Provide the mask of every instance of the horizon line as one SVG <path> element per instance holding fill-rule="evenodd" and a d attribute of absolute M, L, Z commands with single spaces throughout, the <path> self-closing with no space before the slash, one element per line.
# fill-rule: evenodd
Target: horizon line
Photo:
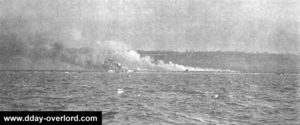
<path fill-rule="evenodd" d="M 270 54 L 285 55 L 299 55 L 300 57 L 300 52 L 266 52 L 268 51 L 260 52 L 255 52 L 239 51 L 227 51 L 221 50 L 211 51 L 195 50 L 187 50 L 183 51 L 179 50 L 147 50 L 137 49 L 134 51 L 139 51 L 152 52 L 150 51 L 155 52 L 155 51 L 158 52 L 178 52 L 182 53 L 195 52 L 215 52 L 230 53 L 239 53 L 254 54 Z"/>

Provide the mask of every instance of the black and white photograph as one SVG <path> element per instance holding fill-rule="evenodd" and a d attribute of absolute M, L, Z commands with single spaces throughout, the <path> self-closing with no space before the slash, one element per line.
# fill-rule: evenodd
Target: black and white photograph
<path fill-rule="evenodd" d="M 0 125 L 29 124 L 82 124 L 125 125 L 300 125 L 300 0 L 0 0 Z"/>

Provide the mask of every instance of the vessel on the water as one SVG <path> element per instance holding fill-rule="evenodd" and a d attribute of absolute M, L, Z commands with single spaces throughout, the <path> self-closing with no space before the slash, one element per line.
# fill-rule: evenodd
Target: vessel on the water
<path fill-rule="evenodd" d="M 115 72 L 119 73 L 120 72 L 124 72 L 128 73 L 130 72 L 134 72 L 135 70 L 127 68 L 128 67 L 124 66 L 120 63 L 111 58 L 108 58 L 108 59 L 104 61 L 103 68 L 108 72 L 114 73 Z"/>

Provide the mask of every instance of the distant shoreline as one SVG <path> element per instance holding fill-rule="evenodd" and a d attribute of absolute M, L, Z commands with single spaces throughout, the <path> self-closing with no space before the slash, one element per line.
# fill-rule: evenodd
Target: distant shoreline
<path fill-rule="evenodd" d="M 275 74 L 277 75 L 279 73 L 271 72 L 263 72 L 265 73 L 257 72 L 258 73 L 252 72 L 235 72 L 217 71 L 191 71 L 187 72 L 183 71 L 134 71 L 136 72 L 125 73 L 127 72 L 122 72 L 116 73 L 118 72 L 112 73 L 109 74 L 124 74 L 141 73 L 206 73 L 223 74 Z M 6 70 L 0 69 L 0 72 L 52 72 L 69 73 L 82 73 L 87 72 L 104 73 L 110 73 L 106 71 L 90 70 L 46 70 L 36 69 L 38 70 L 32 69 L 24 69 L 20 70 L 14 69 L 4 69 Z M 298 75 L 300 73 L 282 73 L 285 74 L 296 74 Z"/>
<path fill-rule="evenodd" d="M 215 69 L 227 69 L 235 71 L 239 71 L 245 73 L 294 73 L 298 74 L 300 71 L 300 55 L 296 54 L 292 54 L 258 53 L 234 52 L 230 52 L 214 51 L 210 52 L 196 51 L 178 52 L 174 51 L 143 51 L 139 50 L 138 52 L 143 56 L 149 56 L 156 60 L 162 60 L 166 62 L 170 62 L 186 66 L 195 67 Z"/>
<path fill-rule="evenodd" d="M 188 67 L 198 68 L 203 69 L 213 69 L 228 70 L 237 71 L 243 73 L 273 73 L 282 74 L 280 73 L 299 74 L 300 72 L 300 55 L 290 54 L 257 53 L 231 52 L 214 51 L 214 52 L 189 51 L 185 52 L 169 51 L 144 51 L 138 50 L 137 52 L 143 57 L 148 56 L 155 61 L 162 60 L 166 64 L 172 63 Z M 11 56 L 7 62 L 4 61 L 0 62 L 0 71 L 44 71 L 51 72 L 49 71 L 64 72 L 106 72 L 102 65 L 104 61 L 92 61 L 88 60 L 78 61 L 72 56 L 68 56 L 63 54 L 58 57 L 53 59 L 49 58 L 41 58 L 38 60 L 34 60 L 29 57 L 25 56 Z M 77 57 L 86 56 L 86 55 L 76 51 L 71 53 L 75 56 L 78 55 L 81 55 Z M 213 71 L 198 71 L 201 72 L 215 72 Z M 71 57 L 73 58 L 65 58 L 67 57 Z M 159 71 L 153 71 L 156 72 L 161 72 Z"/>

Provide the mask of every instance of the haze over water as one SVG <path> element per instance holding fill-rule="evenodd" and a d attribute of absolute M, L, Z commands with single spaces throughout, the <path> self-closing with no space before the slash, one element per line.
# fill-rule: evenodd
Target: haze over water
<path fill-rule="evenodd" d="M 103 118 L 104 124 L 170 124 L 212 125 L 284 124 L 295 125 L 300 124 L 299 117 L 300 94 L 299 83 L 299 48 L 300 4 L 299 0 L 175 0 L 43 0 L 0 0 L 0 111 L 22 111 L 26 110 L 35 111 L 104 111 Z M 104 72 L 103 63 L 108 59 L 112 59 L 121 65 L 138 72 L 126 73 L 114 73 Z"/>
<path fill-rule="evenodd" d="M 9 38 L 4 38 L 3 35 L 7 35 L 14 38 L 18 41 L 30 46 L 58 43 L 74 48 L 86 46 L 92 47 L 99 41 L 122 41 L 134 50 L 165 50 L 184 51 L 188 50 L 199 51 L 228 51 L 251 52 L 290 53 L 299 53 L 299 24 L 300 2 L 297 0 L 209 0 L 153 0 L 90 0 L 46 0 L 42 2 L 38 0 L 23 1 L 13 0 L 1 0 L 0 3 L 1 41 Z"/>

